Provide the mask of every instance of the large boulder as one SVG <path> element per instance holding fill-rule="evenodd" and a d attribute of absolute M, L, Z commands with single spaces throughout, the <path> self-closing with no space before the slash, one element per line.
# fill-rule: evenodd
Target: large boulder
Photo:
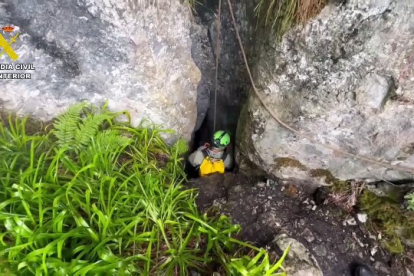
<path fill-rule="evenodd" d="M 397 180 L 411 178 L 412 174 L 353 158 L 322 146 L 318 143 L 335 145 L 349 152 L 396 164 L 414 167 L 414 19 L 414 1 L 372 0 L 359 1 L 353 0 L 340 5 L 329 4 L 319 15 L 304 26 L 295 27 L 283 37 L 280 43 L 271 38 L 262 46 L 259 59 L 254 69 L 254 76 L 259 92 L 264 98 L 266 103 L 281 120 L 296 129 L 313 136 L 317 143 L 298 135 L 279 124 L 269 113 L 253 93 L 241 114 L 238 131 L 238 150 L 241 161 L 250 160 L 264 169 L 270 174 L 280 178 L 301 180 L 312 179 L 309 183 L 319 185 L 345 179 L 376 179 Z"/>
<path fill-rule="evenodd" d="M 197 87 L 201 75 L 191 56 L 191 40 L 190 36 L 191 14 L 189 6 L 181 4 L 179 0 L 140 1 L 120 0 L 89 0 L 19 1 L 8 0 L 0 4 L 0 26 L 12 25 L 17 26 L 13 34 L 2 34 L 8 40 L 16 34 L 21 33 L 12 47 L 20 57 L 17 61 L 11 61 L 7 55 L 0 56 L 0 64 L 32 63 L 36 71 L 19 71 L 33 74 L 31 80 L 0 80 L 0 102 L 4 109 L 48 120 L 63 112 L 71 104 L 84 100 L 97 104 L 108 100 L 110 109 L 117 111 L 125 110 L 129 111 L 136 126 L 144 117 L 155 123 L 174 130 L 185 138 L 189 140 L 196 123 L 197 113 L 196 101 L 197 95 Z M 0 73 L 17 72 L 16 70 L 2 70 Z"/>

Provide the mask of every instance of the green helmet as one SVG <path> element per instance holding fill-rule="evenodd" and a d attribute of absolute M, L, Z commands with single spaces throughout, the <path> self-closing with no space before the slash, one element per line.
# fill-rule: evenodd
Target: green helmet
<path fill-rule="evenodd" d="M 225 148 L 230 142 L 230 135 L 228 132 L 220 130 L 220 131 L 215 132 L 214 136 L 213 137 L 213 143 L 214 147 L 219 148 Z"/>

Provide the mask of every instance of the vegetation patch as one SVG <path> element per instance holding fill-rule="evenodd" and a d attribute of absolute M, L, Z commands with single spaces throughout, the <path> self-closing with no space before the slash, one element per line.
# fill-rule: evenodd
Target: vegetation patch
<path fill-rule="evenodd" d="M 382 246 L 391 253 L 396 254 L 403 253 L 405 249 L 404 241 L 413 244 L 414 240 L 414 212 L 408 208 L 404 208 L 403 204 L 400 204 L 391 197 L 381 197 L 366 189 L 363 182 L 349 181 L 340 181 L 333 177 L 326 177 L 326 181 L 330 181 L 332 185 L 329 188 L 329 194 L 326 201 L 335 205 L 347 212 L 355 215 L 358 210 L 362 211 L 368 215 L 368 225 L 371 231 L 381 237 Z M 323 176 L 322 170 L 318 170 L 317 175 Z M 312 175 L 315 176 L 315 171 Z"/>
<path fill-rule="evenodd" d="M 324 179 L 323 180 L 328 184 L 332 186 L 331 187 L 332 192 L 337 193 L 347 193 L 350 189 L 350 185 L 347 181 L 343 181 L 338 179 L 332 175 L 332 174 L 329 170 L 323 169 L 312 169 L 314 170 L 310 170 L 309 174 L 311 177 Z"/>
<path fill-rule="evenodd" d="M 320 12 L 327 3 L 327 0 L 260 0 L 255 10 L 258 21 L 259 24 L 275 32 L 280 40 L 284 33 L 297 24 L 303 24 Z"/>
<path fill-rule="evenodd" d="M 187 275 L 192 271 L 197 271 L 205 275 L 211 275 L 215 272 L 228 275 L 285 275 L 281 266 L 287 252 L 277 261 L 270 261 L 268 252 L 233 238 L 240 230 L 239 226 L 231 224 L 226 216 L 210 216 L 200 214 L 195 203 L 195 190 L 185 190 L 182 185 L 185 177 L 180 156 L 188 149 L 185 141 L 179 141 L 169 148 L 160 137 L 162 130 L 142 126 L 135 128 L 114 119 L 122 113 L 110 113 L 105 107 L 95 108 L 82 103 L 73 107 L 55 120 L 52 131 L 31 133 L 27 132 L 27 119 L 2 118 L 0 129 L 0 275 Z"/>
<path fill-rule="evenodd" d="M 281 158 L 276 158 L 274 159 L 275 165 L 274 163 L 275 169 L 277 169 L 278 170 L 285 167 L 290 167 L 297 168 L 303 171 L 306 171 L 307 168 L 299 161 L 295 159 L 284 157 L 279 157 Z"/>
<path fill-rule="evenodd" d="M 414 211 L 405 210 L 398 204 L 385 197 L 380 197 L 370 191 L 365 190 L 359 198 L 359 207 L 368 214 L 371 224 L 372 229 L 376 232 L 381 232 L 383 239 L 383 245 L 392 253 L 402 253 L 404 250 L 402 239 L 414 240 Z"/>
<path fill-rule="evenodd" d="M 51 126 L 51 122 L 46 122 L 46 123 L 37 119 L 29 117 L 25 117 L 27 118 L 24 118 L 26 127 L 25 132 L 26 134 L 30 135 L 38 133 L 45 133 L 47 129 Z M 4 110 L 0 109 L 0 121 L 2 122 L 3 126 L 4 127 L 9 128 L 10 123 L 15 124 L 20 121 L 23 121 L 19 117 Z"/>
<path fill-rule="evenodd" d="M 407 199 L 408 206 L 407 207 L 408 210 L 414 211 L 414 193 L 411 193 L 407 195 L 406 194 L 405 199 Z"/>

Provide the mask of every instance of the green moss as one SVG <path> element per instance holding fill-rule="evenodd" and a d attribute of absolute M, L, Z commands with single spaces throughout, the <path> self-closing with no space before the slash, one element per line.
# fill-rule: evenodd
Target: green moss
<path fill-rule="evenodd" d="M 310 176 L 315 177 L 320 177 L 320 178 L 324 177 L 326 182 L 330 184 L 333 184 L 336 180 L 336 179 L 332 174 L 330 171 L 323 169 L 314 169 L 310 171 Z"/>
<path fill-rule="evenodd" d="M 311 177 L 320 178 L 324 178 L 324 181 L 332 186 L 332 191 L 338 193 L 345 193 L 349 190 L 349 186 L 347 182 L 348 181 L 342 181 L 334 177 L 330 171 L 329 170 L 321 169 L 315 169 L 310 171 L 310 173 L 309 173 Z"/>
<path fill-rule="evenodd" d="M 285 167 L 292 167 L 297 168 L 303 171 L 306 171 L 307 168 L 299 161 L 295 159 L 284 157 L 279 157 L 281 158 L 276 158 L 274 159 L 275 165 L 274 164 L 275 168 L 276 169 L 278 170 Z"/>
<path fill-rule="evenodd" d="M 383 246 L 392 253 L 401 253 L 405 250 L 401 238 L 414 239 L 414 212 L 404 210 L 397 204 L 387 198 L 377 196 L 377 195 L 369 191 L 365 191 L 359 198 L 359 205 L 361 209 L 367 213 L 373 225 L 384 234 Z M 397 234 L 398 229 L 402 229 L 401 233 Z"/>
<path fill-rule="evenodd" d="M 395 234 L 390 234 L 392 235 L 388 235 L 386 239 L 382 241 L 382 246 L 387 249 L 390 253 L 396 254 L 400 254 L 404 252 L 404 247 L 402 243 L 400 238 Z"/>

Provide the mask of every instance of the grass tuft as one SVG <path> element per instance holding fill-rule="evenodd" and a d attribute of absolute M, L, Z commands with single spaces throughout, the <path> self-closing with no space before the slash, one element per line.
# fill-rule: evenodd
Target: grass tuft
<path fill-rule="evenodd" d="M 105 107 L 98 109 L 82 103 L 71 108 L 56 120 L 50 132 L 27 133 L 26 119 L 1 120 L 0 128 L 0 275 L 187 275 L 194 270 L 209 276 L 216 272 L 228 275 L 284 275 L 282 265 L 285 255 L 276 263 L 270 262 L 268 252 L 232 238 L 241 230 L 239 226 L 231 224 L 229 218 L 224 216 L 210 217 L 199 213 L 195 203 L 196 191 L 183 189 L 182 183 L 185 179 L 180 155 L 188 150 L 185 141 L 179 140 L 172 148 L 166 145 L 159 135 L 165 131 L 141 126 L 136 128 L 117 122 L 116 117 L 124 113 L 111 113 Z"/>
<path fill-rule="evenodd" d="M 258 24 L 276 33 L 279 40 L 290 28 L 296 25 L 305 23 L 319 13 L 327 3 L 327 0 L 260 0 L 255 9 L 256 15 L 258 19 Z"/>

